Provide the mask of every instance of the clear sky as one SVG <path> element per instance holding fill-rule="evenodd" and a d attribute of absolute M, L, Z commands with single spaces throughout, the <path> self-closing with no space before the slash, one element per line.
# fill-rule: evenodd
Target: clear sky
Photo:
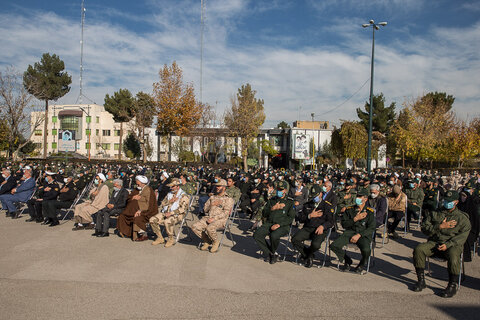
<path fill-rule="evenodd" d="M 338 126 L 341 119 L 356 119 L 356 108 L 363 106 L 369 95 L 369 87 L 372 29 L 364 29 L 360 26 L 373 18 L 376 22 L 387 21 L 388 25 L 376 32 L 374 93 L 384 92 L 387 103 L 396 102 L 398 107 L 429 91 L 444 91 L 455 96 L 454 110 L 464 119 L 480 115 L 480 1 L 475 0 L 251 0 L 205 0 L 206 18 L 204 41 L 203 101 L 215 106 L 220 117 L 230 104 L 230 98 L 242 84 L 250 83 L 257 92 L 257 97 L 264 99 L 267 118 L 264 127 L 272 127 L 283 120 L 290 123 L 297 119 L 311 119 L 310 114 L 315 113 L 315 120 L 329 120 Z M 200 0 L 86 0 L 86 19 L 84 57 L 84 94 L 96 103 L 103 104 L 104 95 L 126 87 L 134 93 L 140 91 L 151 92 L 153 82 L 158 81 L 158 71 L 165 64 L 170 65 L 175 59 L 183 70 L 185 81 L 193 83 L 198 97 L 200 88 Z M 0 64 L 2 68 L 11 65 L 23 72 L 28 65 L 39 61 L 43 52 L 56 53 L 66 64 L 67 71 L 73 76 L 72 90 L 57 103 L 76 103 L 79 93 L 80 33 L 81 0 L 18 0 L 14 1 L 0 0 Z"/>

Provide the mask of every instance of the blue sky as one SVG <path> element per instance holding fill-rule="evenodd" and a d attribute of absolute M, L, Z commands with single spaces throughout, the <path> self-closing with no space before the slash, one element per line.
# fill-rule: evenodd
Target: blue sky
<path fill-rule="evenodd" d="M 480 87 L 480 1 L 414 0 L 307 0 L 288 1 L 206 0 L 206 17 L 204 53 L 203 101 L 215 105 L 219 118 L 230 104 L 230 98 L 242 84 L 249 82 L 265 102 L 267 120 L 264 127 L 271 127 L 283 120 L 309 119 L 313 111 L 317 120 L 329 120 L 338 126 L 341 119 L 356 119 L 355 109 L 363 105 L 369 94 L 371 29 L 362 29 L 361 24 L 373 19 L 377 22 L 387 21 L 388 25 L 376 33 L 375 93 L 383 92 L 388 103 L 396 101 L 398 108 L 429 91 L 444 91 L 457 97 L 454 108 L 458 115 L 466 120 L 479 115 Z M 158 81 L 158 71 L 164 65 L 176 60 L 184 72 L 184 81 L 193 83 L 199 98 L 200 68 L 200 0 L 191 1 L 183 0 L 87 1 L 84 59 L 84 94 L 102 105 L 104 96 L 124 87 L 135 93 L 141 90 L 151 92 L 153 82 Z M 43 52 L 57 53 L 65 62 L 67 70 L 73 77 L 72 90 L 57 103 L 75 103 L 79 93 L 80 27 L 80 0 L 10 1 L 0 0 L 0 68 L 12 65 L 20 71 L 39 60 Z"/>

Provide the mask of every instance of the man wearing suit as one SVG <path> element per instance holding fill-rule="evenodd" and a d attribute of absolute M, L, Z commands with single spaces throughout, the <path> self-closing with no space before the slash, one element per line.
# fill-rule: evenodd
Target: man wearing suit
<path fill-rule="evenodd" d="M 3 169 L 2 172 L 2 178 L 3 180 L 0 185 L 0 195 L 7 194 L 9 194 L 12 189 L 16 187 L 17 183 L 16 182 L 16 178 L 11 175 L 11 171 L 8 169 Z"/>
<path fill-rule="evenodd" d="M 46 172 L 45 182 L 39 186 L 35 195 L 32 199 L 28 200 L 27 202 L 30 219 L 26 220 L 26 222 L 35 222 L 39 223 L 43 222 L 42 205 L 44 201 L 53 200 L 57 198 L 60 189 L 58 185 L 53 176 L 54 172 Z"/>
<path fill-rule="evenodd" d="M 110 236 L 108 231 L 110 222 L 110 216 L 115 216 L 120 214 L 126 206 L 127 201 L 129 193 L 123 186 L 123 179 L 114 179 L 113 182 L 113 193 L 107 206 L 96 213 L 96 223 L 95 232 L 91 236 L 104 237 Z"/>
<path fill-rule="evenodd" d="M 14 202 L 27 202 L 33 194 L 35 187 L 35 181 L 32 175 L 32 169 L 24 169 L 23 180 L 18 187 L 12 189 L 10 194 L 6 194 L 0 195 L 0 201 L 2 205 L 2 209 L 7 210 L 7 216 L 11 216 L 13 218 L 17 217 L 16 214 L 17 209 L 14 204 Z"/>

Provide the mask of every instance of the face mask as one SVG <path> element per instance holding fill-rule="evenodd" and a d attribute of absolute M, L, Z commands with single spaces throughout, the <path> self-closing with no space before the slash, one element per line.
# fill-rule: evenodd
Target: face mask
<path fill-rule="evenodd" d="M 97 179 L 95 179 L 94 182 L 95 185 L 98 185 L 99 184 L 99 180 Z"/>
<path fill-rule="evenodd" d="M 68 179 L 66 178 L 64 178 L 64 183 L 67 184 L 68 184 Z"/>
<path fill-rule="evenodd" d="M 283 176 L 281 176 L 277 178 L 279 179 L 277 180 L 282 181 L 284 179 Z M 479 181 L 480 183 L 480 178 Z"/>
<path fill-rule="evenodd" d="M 138 186 L 135 188 L 138 190 L 142 190 L 142 187 Z"/>
<path fill-rule="evenodd" d="M 260 182 L 258 181 L 260 180 L 256 179 L 254 180 L 255 184 L 258 184 Z"/>
<path fill-rule="evenodd" d="M 218 183 L 218 179 L 214 179 L 214 182 L 217 183 Z"/>
<path fill-rule="evenodd" d="M 324 193 L 327 192 L 327 188 L 324 186 L 323 185 L 322 190 Z"/>
<path fill-rule="evenodd" d="M 119 191 L 120 189 L 121 188 L 115 187 L 113 187 L 114 191 Z"/>
<path fill-rule="evenodd" d="M 319 196 L 317 196 L 314 198 L 314 202 L 316 203 L 320 202 L 320 200 Z"/>
<path fill-rule="evenodd" d="M 8 177 L 4 174 L 2 174 L 2 176 L 4 179 Z"/>
<path fill-rule="evenodd" d="M 284 194 L 283 191 L 277 190 L 277 197 L 282 198 Z"/>
<path fill-rule="evenodd" d="M 413 189 L 415 187 L 413 183 L 410 183 L 409 186 L 410 189 Z"/>
<path fill-rule="evenodd" d="M 394 181 L 389 181 L 390 186 L 391 185 L 394 185 Z"/>
<path fill-rule="evenodd" d="M 49 178 L 45 178 L 46 183 L 49 184 L 50 183 L 48 179 Z"/>
<path fill-rule="evenodd" d="M 371 196 L 374 200 L 377 196 L 377 194 L 375 193 L 371 193 Z"/>
<path fill-rule="evenodd" d="M 340 185 L 344 185 L 346 183 L 342 181 L 341 180 Z"/>
<path fill-rule="evenodd" d="M 449 202 L 445 200 L 443 205 L 445 209 L 450 210 L 454 208 L 454 202 Z"/>
<path fill-rule="evenodd" d="M 355 203 L 356 201 L 356 205 L 360 206 L 361 205 L 363 201 L 362 202 L 362 198 L 356 198 Z"/>

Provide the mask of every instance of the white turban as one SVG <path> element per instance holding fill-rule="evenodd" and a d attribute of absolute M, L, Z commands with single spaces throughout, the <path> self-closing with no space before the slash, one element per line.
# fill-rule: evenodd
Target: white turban
<path fill-rule="evenodd" d="M 146 184 L 148 183 L 148 178 L 145 176 L 141 175 L 137 175 L 135 179 L 141 182 L 141 183 Z"/>
<path fill-rule="evenodd" d="M 102 173 L 98 173 L 97 175 L 104 183 L 106 180 L 106 178 L 104 174 Z"/>

